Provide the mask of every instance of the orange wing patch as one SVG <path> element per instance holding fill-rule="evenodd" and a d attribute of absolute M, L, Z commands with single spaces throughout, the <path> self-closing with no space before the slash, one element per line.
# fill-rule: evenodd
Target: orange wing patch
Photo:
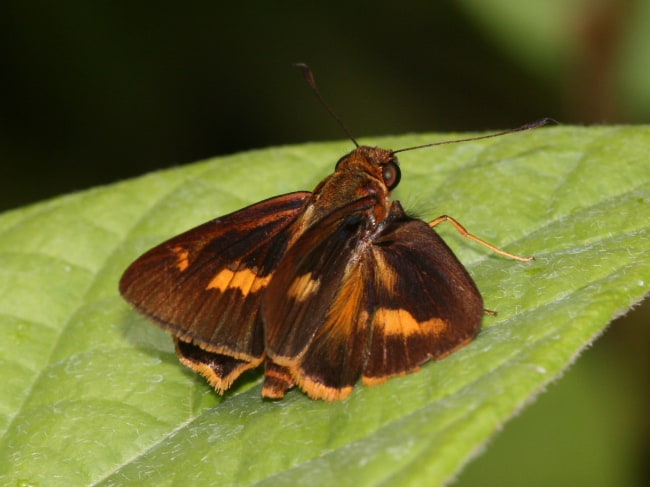
<path fill-rule="evenodd" d="M 262 278 L 257 276 L 257 274 L 249 268 L 243 268 L 245 269 L 234 271 L 225 268 L 215 275 L 206 287 L 205 290 L 215 289 L 223 292 L 227 289 L 231 289 L 235 288 L 240 290 L 245 296 L 250 293 L 254 293 L 267 286 L 271 278 L 271 274 Z"/>
<path fill-rule="evenodd" d="M 328 333 L 332 333 L 339 336 L 350 336 L 351 328 L 355 323 L 363 323 L 363 318 L 359 315 L 364 311 L 363 306 L 365 302 L 364 295 L 364 284 L 359 273 L 354 271 L 359 264 L 357 262 L 354 269 L 350 266 L 346 269 L 342 284 L 332 304 L 326 321 L 320 334 L 324 336 Z"/>
<path fill-rule="evenodd" d="M 420 326 L 409 312 L 404 309 L 393 309 L 379 308 L 376 313 L 373 321 L 373 325 L 382 327 L 383 333 L 387 335 L 398 335 L 406 337 L 420 332 Z"/>
<path fill-rule="evenodd" d="M 317 293 L 320 287 L 320 279 L 312 279 L 312 274 L 311 272 L 294 279 L 287 292 L 288 297 L 292 298 L 301 303 Z"/>
<path fill-rule="evenodd" d="M 189 266 L 189 253 L 184 247 L 180 246 L 176 246 L 171 249 L 175 255 L 177 259 L 176 266 L 180 272 L 184 272 Z"/>
<path fill-rule="evenodd" d="M 390 266 L 385 260 L 383 251 L 379 249 L 373 249 L 373 257 L 377 267 L 375 273 L 376 288 L 385 288 L 387 294 L 393 294 L 395 291 L 396 282 L 398 275 L 393 267 Z"/>
<path fill-rule="evenodd" d="M 437 318 L 433 318 L 425 322 L 418 322 L 411 313 L 404 309 L 392 309 L 380 308 L 376 313 L 373 322 L 373 326 L 381 326 L 385 335 L 394 335 L 406 337 L 424 332 L 439 335 L 443 333 L 447 328 L 447 324 L 442 320 Z"/>

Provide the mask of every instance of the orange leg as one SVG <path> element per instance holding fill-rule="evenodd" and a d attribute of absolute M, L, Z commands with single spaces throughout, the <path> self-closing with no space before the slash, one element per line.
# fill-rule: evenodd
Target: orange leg
<path fill-rule="evenodd" d="M 468 232 L 458 221 L 451 217 L 446 215 L 442 215 L 429 223 L 429 226 L 432 228 L 443 222 L 447 221 L 451 223 L 462 236 L 470 239 L 486 247 L 499 254 L 512 259 L 524 262 L 528 262 L 534 260 L 534 257 L 524 257 L 513 254 L 500 249 Z"/>

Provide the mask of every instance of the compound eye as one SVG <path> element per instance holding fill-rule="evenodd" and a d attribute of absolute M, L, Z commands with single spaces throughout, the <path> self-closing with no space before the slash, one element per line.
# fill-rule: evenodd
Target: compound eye
<path fill-rule="evenodd" d="M 392 161 L 383 167 L 382 172 L 382 176 L 385 183 L 389 190 L 391 190 L 397 186 L 400 181 L 401 175 L 400 169 L 396 162 Z"/>

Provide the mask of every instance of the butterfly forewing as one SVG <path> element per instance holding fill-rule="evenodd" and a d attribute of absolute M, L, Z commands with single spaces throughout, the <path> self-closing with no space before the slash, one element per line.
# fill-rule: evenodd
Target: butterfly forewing
<path fill-rule="evenodd" d="M 263 308 L 266 336 L 266 352 L 274 362 L 289 369 L 296 383 L 312 397 L 327 399 L 336 399 L 348 394 L 361 375 L 367 351 L 369 315 L 372 306 L 364 292 L 364 281 L 369 278 L 372 271 L 363 260 L 368 254 L 361 251 L 370 229 L 367 213 L 375 205 L 368 197 L 338 209 L 307 230 L 288 251 L 276 271 L 264 297 Z"/>
<path fill-rule="evenodd" d="M 299 192 L 272 198 L 194 228 L 152 249 L 136 260 L 125 272 L 120 282 L 120 292 L 139 310 L 183 342 L 196 346 L 208 353 L 223 354 L 239 360 L 261 362 L 264 349 L 263 329 L 259 312 L 262 295 L 278 262 L 283 254 L 290 236 L 285 230 L 299 215 L 311 193 Z M 177 349 L 196 355 L 198 351 L 184 346 Z M 236 366 L 229 362 L 225 367 L 231 369 Z"/>

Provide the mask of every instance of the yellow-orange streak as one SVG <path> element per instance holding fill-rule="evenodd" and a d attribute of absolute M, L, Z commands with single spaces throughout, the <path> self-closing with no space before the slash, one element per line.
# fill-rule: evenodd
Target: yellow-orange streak
<path fill-rule="evenodd" d="M 409 336 L 413 334 L 423 333 L 432 333 L 438 335 L 442 333 L 446 330 L 446 324 L 442 319 L 435 318 L 419 323 L 406 309 L 391 309 L 381 308 L 377 310 L 374 319 L 374 326 L 381 326 L 384 334 L 389 335 Z"/>
<path fill-rule="evenodd" d="M 212 289 L 216 289 L 223 292 L 227 289 L 237 288 L 245 294 L 252 292 L 256 292 L 267 286 L 271 278 L 271 274 L 261 279 L 250 269 L 247 268 L 239 271 L 233 271 L 225 269 L 216 274 L 206 287 L 206 290 Z"/>
<path fill-rule="evenodd" d="M 322 334 L 333 333 L 339 336 L 352 336 L 352 332 L 356 329 L 362 326 L 359 322 L 361 312 L 365 301 L 363 292 L 364 288 L 360 273 L 355 272 L 356 268 L 348 268 L 342 281 L 342 285 L 338 292 L 330 309 L 324 326 Z"/>
<path fill-rule="evenodd" d="M 304 301 L 313 295 L 317 293 L 320 287 L 320 280 L 316 279 L 312 279 L 312 273 L 307 273 L 295 279 L 291 284 L 287 292 L 288 297 L 292 298 L 299 302 Z"/>
<path fill-rule="evenodd" d="M 184 248 L 180 246 L 175 246 L 177 247 L 172 248 L 172 252 L 176 255 L 177 261 L 176 265 L 180 272 L 185 271 L 189 266 L 189 252 Z"/>
<path fill-rule="evenodd" d="M 377 287 L 383 287 L 387 293 L 392 294 L 396 286 L 397 274 L 395 270 L 387 263 L 381 251 L 373 252 L 376 264 L 375 277 Z"/>

